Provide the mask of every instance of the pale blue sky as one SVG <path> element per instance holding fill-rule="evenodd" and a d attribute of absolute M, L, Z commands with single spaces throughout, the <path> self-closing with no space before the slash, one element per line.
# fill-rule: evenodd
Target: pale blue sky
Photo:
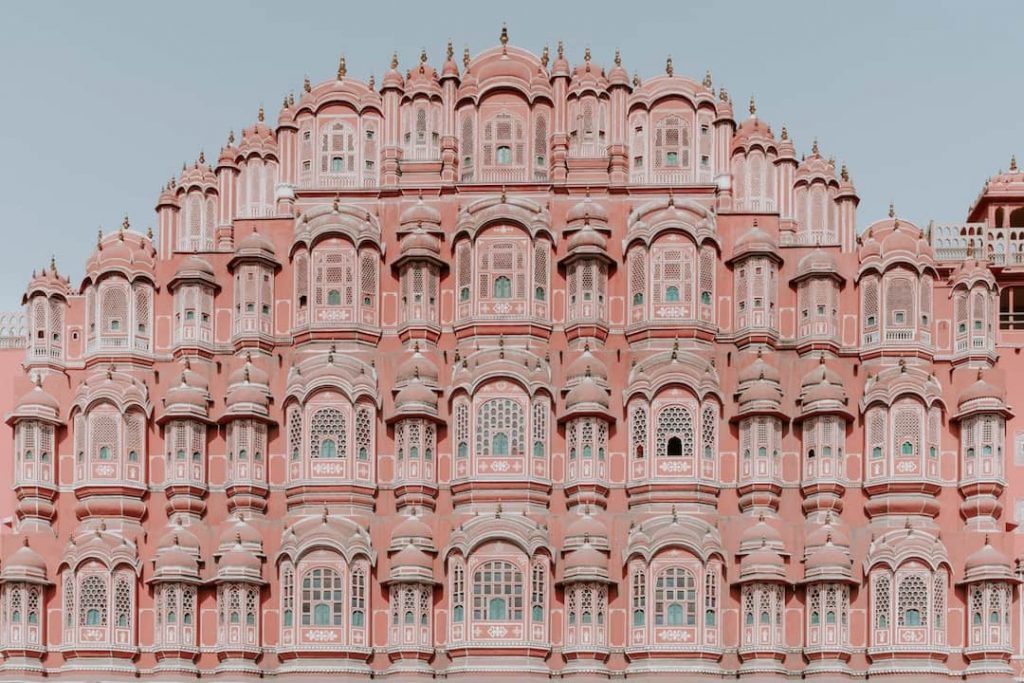
<path fill-rule="evenodd" d="M 335 74 L 339 53 L 346 53 L 350 75 L 381 77 L 394 48 L 407 67 L 425 46 L 435 66 L 441 63 L 447 39 L 476 51 L 496 44 L 502 20 L 508 23 L 512 43 L 535 51 L 562 38 L 574 64 L 590 45 L 596 61 L 607 66 L 619 46 L 627 69 L 648 76 L 663 72 L 666 54 L 672 53 L 676 72 L 700 79 L 710 67 L 717 86 L 726 85 L 742 117 L 750 94 L 756 95 L 759 115 L 779 130 L 785 123 L 802 154 L 818 136 L 823 153 L 847 163 L 860 195 L 859 226 L 883 216 L 891 199 L 900 215 L 917 222 L 961 220 L 988 175 L 1007 166 L 1012 152 L 1024 152 L 1024 93 L 1021 52 L 1024 6 L 1020 1 L 696 2 L 568 2 L 517 0 L 492 10 L 487 2 L 185 2 L 33 2 L 0 4 L 0 189 L 0 310 L 16 307 L 32 269 L 47 262 L 52 251 L 77 287 L 99 225 L 113 230 L 126 210 L 137 228 L 155 223 L 153 208 L 161 185 L 202 149 L 214 159 L 229 130 L 251 124 L 261 102 L 273 121 L 284 93 L 300 89 L 304 73 L 317 82 Z"/>

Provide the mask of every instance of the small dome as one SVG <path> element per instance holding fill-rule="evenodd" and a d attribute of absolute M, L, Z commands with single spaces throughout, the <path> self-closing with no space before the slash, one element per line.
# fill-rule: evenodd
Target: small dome
<path fill-rule="evenodd" d="M 260 574 L 262 564 L 260 558 L 245 549 L 239 544 L 234 548 L 221 556 L 218 565 L 218 572 L 231 571 L 236 571 L 240 573 L 251 573 Z"/>
<path fill-rule="evenodd" d="M 597 405 L 606 410 L 609 406 L 609 398 L 608 391 L 601 387 L 591 378 L 586 378 L 568 392 L 565 401 L 566 410 L 589 405 Z"/>
<path fill-rule="evenodd" d="M 808 556 L 805 565 L 805 574 L 809 575 L 830 570 L 837 570 L 841 572 L 849 572 L 851 567 L 850 556 L 844 549 L 829 542 L 811 551 Z"/>
<path fill-rule="evenodd" d="M 172 549 L 158 554 L 154 564 L 155 571 L 159 573 L 173 572 L 177 573 L 198 574 L 198 562 L 194 555 L 185 552 L 179 549 Z"/>
<path fill-rule="evenodd" d="M 960 395 L 957 405 L 962 406 L 967 403 L 976 400 L 984 399 L 1002 402 L 1005 400 L 1005 390 L 990 383 L 985 380 L 981 371 L 979 369 L 977 380 L 966 388 Z"/>
<path fill-rule="evenodd" d="M 591 545 L 586 544 L 581 547 L 569 553 L 565 560 L 565 568 L 566 572 L 572 569 L 587 569 L 599 571 L 607 571 L 609 562 L 606 554 L 600 551 Z"/>
<path fill-rule="evenodd" d="M 755 226 L 744 232 L 736 241 L 734 249 L 734 258 L 746 253 L 755 252 L 765 252 L 776 253 L 778 248 L 775 239 L 765 231 Z"/>
<path fill-rule="evenodd" d="M 400 243 L 400 253 L 404 256 L 409 256 L 419 254 L 423 254 L 440 257 L 440 245 L 440 240 L 437 236 L 422 230 L 418 229 L 403 236 Z"/>
<path fill-rule="evenodd" d="M 965 571 L 994 568 L 1005 568 L 1009 569 L 1011 565 L 1008 557 L 993 546 L 986 540 L 985 545 L 981 548 L 973 553 L 966 559 L 965 566 Z"/>
<path fill-rule="evenodd" d="M 764 380 L 775 383 L 779 383 L 781 378 L 778 369 L 764 360 L 762 353 L 759 349 L 757 355 L 753 363 L 752 363 L 738 373 L 738 384 L 742 386 L 750 382 L 754 382 L 760 380 Z"/>
<path fill-rule="evenodd" d="M 584 200 L 573 206 L 568 212 L 566 218 L 566 224 L 572 224 L 578 222 L 586 222 L 607 223 L 609 219 L 609 215 L 607 209 L 601 204 L 592 200 L 588 195 Z"/>
<path fill-rule="evenodd" d="M 26 575 L 34 573 L 39 573 L 45 577 L 47 568 L 45 560 L 42 555 L 31 548 L 28 544 L 27 538 L 24 538 L 24 544 L 9 556 L 4 564 L 4 572 L 19 573 Z"/>
<path fill-rule="evenodd" d="M 432 571 L 433 567 L 433 562 L 431 557 L 425 552 L 414 544 L 410 543 L 391 558 L 392 568 L 414 568 Z"/>
<path fill-rule="evenodd" d="M 37 380 L 36 385 L 30 390 L 21 396 L 16 403 L 16 410 L 20 411 L 24 409 L 35 408 L 40 408 L 57 413 L 59 413 L 60 405 L 56 398 L 42 388 L 41 380 Z"/>
<path fill-rule="evenodd" d="M 235 249 L 236 253 L 249 252 L 265 252 L 272 256 L 276 253 L 271 241 L 262 235 L 254 228 L 250 234 L 238 242 Z"/>
<path fill-rule="evenodd" d="M 805 538 L 805 547 L 814 547 L 823 546 L 831 541 L 835 545 L 849 548 L 850 540 L 848 535 L 841 526 L 836 525 L 830 512 L 824 524 L 818 526 L 809 532 Z"/>
<path fill-rule="evenodd" d="M 248 353 L 245 356 L 245 361 L 243 365 L 232 372 L 228 377 L 228 386 L 248 383 L 262 385 L 269 385 L 269 374 L 253 361 L 252 355 Z"/>
<path fill-rule="evenodd" d="M 583 251 L 597 251 L 604 252 L 607 248 L 607 241 L 604 236 L 587 223 L 583 228 L 574 233 L 569 239 L 568 244 L 568 252 Z"/>
<path fill-rule="evenodd" d="M 121 229 L 100 237 L 96 249 L 88 261 L 86 268 L 87 276 L 94 281 L 100 273 L 110 270 L 122 272 L 130 275 L 140 273 L 153 277 L 156 259 L 156 252 L 149 238 L 128 229 L 128 221 L 127 216 Z"/>
<path fill-rule="evenodd" d="M 180 277 L 191 274 L 196 273 L 205 275 L 214 276 L 215 272 L 212 266 L 204 259 L 198 256 L 193 255 L 184 259 L 176 270 L 176 277 Z"/>
<path fill-rule="evenodd" d="M 571 522 L 567 526 L 565 530 L 565 537 L 567 541 L 570 539 L 584 541 L 588 541 L 596 545 L 600 545 L 603 547 L 608 543 L 608 534 L 606 526 L 596 517 L 586 512 L 579 515 Z"/>
<path fill-rule="evenodd" d="M 403 541 L 411 541 L 419 545 L 424 542 L 428 545 L 433 546 L 433 533 L 429 525 L 423 519 L 421 515 L 413 514 L 408 516 L 395 527 L 392 533 L 392 548 Z"/>
<path fill-rule="evenodd" d="M 580 380 L 588 376 L 598 381 L 607 382 L 608 378 L 608 369 L 604 362 L 592 354 L 588 345 L 584 349 L 566 368 L 565 375 L 567 381 Z"/>
<path fill-rule="evenodd" d="M 784 547 L 780 531 L 770 524 L 762 514 L 756 524 L 747 526 L 742 532 L 740 538 L 740 552 L 750 552 L 763 546 L 779 549 Z"/>
<path fill-rule="evenodd" d="M 407 208 L 401 213 L 400 220 L 400 225 L 417 225 L 426 224 L 432 226 L 439 226 L 441 222 L 442 218 L 441 214 L 439 210 L 427 204 L 420 198 L 416 203 Z"/>
<path fill-rule="evenodd" d="M 226 399 L 226 404 L 228 408 L 244 405 L 253 405 L 264 408 L 269 407 L 269 398 L 264 390 L 253 384 L 244 384 L 235 387 L 229 390 Z"/>
<path fill-rule="evenodd" d="M 197 537 L 186 527 L 180 524 L 180 521 L 175 520 L 169 528 L 159 539 L 156 545 L 158 552 L 178 548 L 184 551 L 196 554 L 200 554 L 200 545 Z"/>
<path fill-rule="evenodd" d="M 419 406 L 424 406 L 432 410 L 436 411 L 438 404 L 438 397 L 436 393 L 430 389 L 421 381 L 416 380 L 409 383 L 399 391 L 395 398 L 395 406 L 396 410 L 403 409 L 410 409 Z"/>
<path fill-rule="evenodd" d="M 259 532 L 244 520 L 241 516 L 237 516 L 225 527 L 221 534 L 218 547 L 222 551 L 228 550 L 233 548 L 239 543 L 245 548 L 258 550 L 262 548 L 262 538 Z"/>
<path fill-rule="evenodd" d="M 401 363 L 396 372 L 396 383 L 409 382 L 416 378 L 423 382 L 431 384 L 436 384 L 439 376 L 437 367 L 431 360 L 421 353 L 417 346 L 412 354 Z"/>
<path fill-rule="evenodd" d="M 831 274 L 838 273 L 838 266 L 834 257 L 831 253 L 820 248 L 816 248 L 804 256 L 798 263 L 796 274 L 798 277 L 813 274 Z"/>
<path fill-rule="evenodd" d="M 904 251 L 916 254 L 918 243 L 916 236 L 912 234 L 910 230 L 902 228 L 902 224 L 897 222 L 892 232 L 883 239 L 880 246 L 882 252 L 888 254 L 897 251 Z"/>

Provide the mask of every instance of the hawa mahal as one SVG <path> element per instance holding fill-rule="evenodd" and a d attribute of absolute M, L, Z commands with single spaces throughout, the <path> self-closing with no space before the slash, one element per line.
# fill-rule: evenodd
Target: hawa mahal
<path fill-rule="evenodd" d="M 572 66 L 560 46 L 539 56 L 512 46 L 504 30 L 497 47 L 432 66 L 425 53 L 407 70 L 395 58 L 379 83 L 350 78 L 342 58 L 336 76 L 286 97 L 275 119 L 263 112 L 211 158 L 201 155 L 163 186 L 156 201 L 157 237 L 129 225 L 99 235 L 82 277 L 68 278 L 52 264 L 34 273 L 23 296 L 25 336 L 0 351 L 6 374 L 2 559 L 0 563 L 0 679 L 428 680 L 709 681 L 723 679 L 1014 680 L 1024 674 L 1021 541 L 1015 525 L 1024 515 L 1024 428 L 1011 378 L 1024 370 L 1024 174 L 1015 165 L 988 180 L 962 223 L 920 227 L 894 212 L 857 230 L 858 195 L 847 169 L 759 118 L 753 99 L 740 115 L 726 89 L 678 75 L 629 76 L 618 54 L 607 70 L 586 54 Z"/>

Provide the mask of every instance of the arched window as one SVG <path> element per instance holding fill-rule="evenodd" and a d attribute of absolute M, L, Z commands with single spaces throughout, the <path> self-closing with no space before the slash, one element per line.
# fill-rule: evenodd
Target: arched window
<path fill-rule="evenodd" d="M 493 293 L 494 298 L 503 299 L 512 297 L 512 290 L 511 281 L 508 277 L 500 276 L 494 280 Z"/>
<path fill-rule="evenodd" d="M 509 454 L 508 447 L 508 435 L 499 432 L 494 435 L 493 439 L 492 454 L 496 456 L 506 456 Z"/>
<path fill-rule="evenodd" d="M 674 286 L 668 286 L 665 291 L 665 302 L 679 302 L 679 291 L 678 287 Z"/>
<path fill-rule="evenodd" d="M 301 604 L 302 626 L 342 626 L 344 622 L 344 614 L 343 589 L 341 577 L 334 570 L 326 568 L 317 568 L 309 571 L 305 574 L 302 584 Z"/>
<path fill-rule="evenodd" d="M 332 289 L 327 292 L 327 304 L 333 306 L 341 306 L 341 295 L 339 291 L 340 290 Z"/>
<path fill-rule="evenodd" d="M 484 563 L 473 574 L 473 616 L 475 621 L 503 620 L 520 621 L 523 617 L 523 584 L 522 573 L 510 562 L 497 560 Z"/>
<path fill-rule="evenodd" d="M 662 626 L 696 625 L 696 590 L 694 576 L 687 569 L 675 567 L 666 570 L 658 576 L 655 587 L 655 625 Z"/>

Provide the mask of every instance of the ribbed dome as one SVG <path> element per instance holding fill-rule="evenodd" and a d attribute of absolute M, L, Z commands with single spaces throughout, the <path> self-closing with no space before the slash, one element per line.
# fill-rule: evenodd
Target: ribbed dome
<path fill-rule="evenodd" d="M 433 565 L 432 559 L 428 554 L 410 542 L 406 547 L 401 550 L 392 557 L 391 562 L 393 568 L 417 568 L 432 571 Z"/>
<path fill-rule="evenodd" d="M 396 410 L 403 408 L 410 408 L 420 406 L 425 406 L 436 411 L 438 404 L 438 397 L 436 393 L 430 389 L 421 381 L 412 381 L 400 390 L 396 396 L 395 401 L 395 406 Z"/>
<path fill-rule="evenodd" d="M 247 353 L 243 365 L 237 368 L 228 375 L 228 386 L 247 383 L 262 385 L 269 385 L 269 374 L 256 363 L 254 363 L 251 354 Z"/>
<path fill-rule="evenodd" d="M 573 206 L 567 213 L 566 222 L 570 224 L 577 222 L 592 221 L 598 223 L 607 223 L 609 219 L 608 211 L 604 206 L 599 203 L 594 201 L 588 196 L 587 198 Z"/>
<path fill-rule="evenodd" d="M 237 243 L 235 253 L 252 252 L 265 252 L 272 257 L 275 253 L 275 249 L 271 241 L 262 235 L 254 228 L 252 232 Z"/>
<path fill-rule="evenodd" d="M 427 204 L 420 198 L 417 202 L 404 210 L 401 215 L 399 221 L 401 225 L 413 225 L 426 224 L 432 226 L 439 226 L 441 222 L 442 218 L 441 214 L 439 210 Z"/>
<path fill-rule="evenodd" d="M 587 405 L 597 405 L 603 408 L 607 409 L 610 401 L 607 390 L 601 387 L 591 378 L 586 378 L 568 392 L 566 396 L 565 403 L 567 409 L 572 409 Z"/>
<path fill-rule="evenodd" d="M 796 274 L 798 277 L 813 274 L 825 274 L 838 273 L 838 266 L 833 254 L 818 247 L 804 256 L 798 263 Z"/>
<path fill-rule="evenodd" d="M 213 277 L 215 274 L 213 267 L 204 259 L 198 256 L 192 255 L 182 260 L 179 266 L 175 272 L 175 277 L 180 277 L 195 274 L 201 274 Z"/>
<path fill-rule="evenodd" d="M 979 370 L 977 380 L 966 388 L 960 395 L 958 401 L 958 405 L 963 405 L 971 401 L 982 399 L 988 399 L 995 400 L 1000 402 L 1005 400 L 1005 389 L 994 385 L 988 382 L 984 379 L 981 371 Z"/>
<path fill-rule="evenodd" d="M 60 405 L 56 398 L 42 388 L 42 381 L 37 381 L 36 385 L 30 390 L 22 395 L 16 403 L 16 409 L 39 408 L 53 411 L 59 415 Z"/>
<path fill-rule="evenodd" d="M 781 378 L 778 369 L 764 360 L 762 353 L 759 349 L 755 361 L 740 371 L 737 376 L 739 385 L 760 380 L 766 380 L 770 382 L 779 383 Z"/>
<path fill-rule="evenodd" d="M 218 573 L 223 572 L 236 572 L 248 574 L 253 573 L 259 575 L 262 564 L 260 558 L 245 550 L 239 543 L 236 547 L 222 555 L 218 564 Z"/>
<path fill-rule="evenodd" d="M 579 251 L 606 251 L 607 247 L 607 241 L 604 236 L 588 224 L 573 234 L 568 241 L 568 249 L 570 252 Z"/>
<path fill-rule="evenodd" d="M 400 254 L 405 255 L 424 254 L 436 256 L 440 256 L 440 241 L 438 237 L 432 234 L 422 230 L 416 230 L 403 236 L 400 245 Z"/>
<path fill-rule="evenodd" d="M 158 573 L 165 573 L 172 572 L 182 574 L 198 574 L 198 562 L 194 556 L 179 549 L 172 549 L 158 554 L 154 564 L 155 571 Z"/>
<path fill-rule="evenodd" d="M 604 362 L 592 354 L 588 345 L 584 349 L 566 368 L 565 375 L 567 381 L 580 380 L 589 375 L 595 380 L 607 382 L 608 378 L 608 369 Z"/>
<path fill-rule="evenodd" d="M 579 548 L 570 552 L 565 559 L 565 567 L 566 571 L 573 569 L 588 569 L 607 572 L 608 566 L 608 558 L 606 554 L 600 551 L 591 545 L 586 544 Z"/>
<path fill-rule="evenodd" d="M 984 568 L 1004 567 L 1008 569 L 1011 565 L 1009 558 L 1004 554 L 989 543 L 986 538 L 986 544 L 966 558 L 965 566 L 965 570 L 969 571 Z"/>
<path fill-rule="evenodd" d="M 411 381 L 418 377 L 420 381 L 430 384 L 436 384 L 438 380 L 439 375 L 437 367 L 431 360 L 421 353 L 417 347 L 412 354 L 407 357 L 399 366 L 396 372 L 396 383 L 402 383 Z"/>
<path fill-rule="evenodd" d="M 9 556 L 4 564 L 4 568 L 5 572 L 28 574 L 31 573 L 39 573 L 45 577 L 47 567 L 46 562 L 42 555 L 31 548 L 28 544 L 28 539 L 25 538 L 22 546 Z"/>

